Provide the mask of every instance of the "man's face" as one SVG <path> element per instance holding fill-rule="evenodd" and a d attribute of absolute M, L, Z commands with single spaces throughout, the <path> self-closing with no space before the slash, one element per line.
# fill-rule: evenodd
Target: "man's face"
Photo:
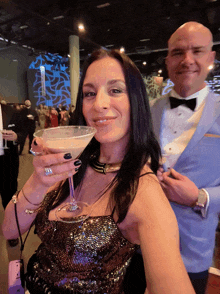
<path fill-rule="evenodd" d="M 31 102 L 28 100 L 25 101 L 25 106 L 28 107 L 32 106 L 31 105 Z"/>
<path fill-rule="evenodd" d="M 174 33 L 169 42 L 168 51 L 168 55 L 166 59 L 166 63 L 169 76 L 172 81 L 175 85 L 174 88 L 177 93 L 183 97 L 186 97 L 204 88 L 205 84 L 205 80 L 208 74 L 210 66 L 214 64 L 215 52 L 211 51 L 211 42 L 210 35 L 203 32 L 192 30 L 182 29 L 181 33 Z"/>

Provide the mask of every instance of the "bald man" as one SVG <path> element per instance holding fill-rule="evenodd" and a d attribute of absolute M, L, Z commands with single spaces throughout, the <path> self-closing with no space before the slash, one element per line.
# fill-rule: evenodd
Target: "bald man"
<path fill-rule="evenodd" d="M 167 197 L 170 201 L 177 218 L 180 232 L 180 248 L 183 260 L 197 294 L 205 293 L 208 274 L 208 270 L 212 263 L 213 254 L 215 243 L 215 233 L 218 222 L 218 216 L 220 209 L 220 97 L 212 93 L 205 82 L 210 69 L 214 63 L 215 53 L 212 49 L 212 35 L 209 29 L 196 22 L 187 22 L 176 30 L 168 41 L 168 53 L 166 61 L 169 77 L 175 85 L 170 93 L 163 97 L 153 100 L 151 107 L 154 129 L 161 146 L 165 164 L 158 170 L 158 178 Z"/>

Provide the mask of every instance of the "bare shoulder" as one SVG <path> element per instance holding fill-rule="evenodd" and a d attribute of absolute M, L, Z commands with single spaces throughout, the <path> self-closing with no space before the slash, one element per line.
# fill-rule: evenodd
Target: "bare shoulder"
<path fill-rule="evenodd" d="M 152 232 L 158 231 L 159 228 L 165 230 L 172 226 L 175 231 L 177 228 L 176 218 L 168 200 L 165 195 L 156 176 L 152 173 L 151 169 L 147 166 L 145 166 L 142 172 L 140 177 L 139 182 L 137 193 L 134 200 L 130 206 L 124 222 L 119 226 L 130 235 L 130 239 L 136 243 L 140 241 L 139 236 L 140 228 L 149 236 Z"/>
<path fill-rule="evenodd" d="M 162 224 L 163 226 L 163 223 L 168 225 L 168 223 L 175 221 L 175 217 L 174 213 L 166 196 L 163 191 L 159 182 L 155 174 L 149 173 L 153 171 L 146 165 L 143 169 L 139 182 L 137 193 L 134 200 L 131 205 L 128 211 L 127 218 L 134 220 L 139 224 L 143 224 L 147 226 L 152 226 Z"/>

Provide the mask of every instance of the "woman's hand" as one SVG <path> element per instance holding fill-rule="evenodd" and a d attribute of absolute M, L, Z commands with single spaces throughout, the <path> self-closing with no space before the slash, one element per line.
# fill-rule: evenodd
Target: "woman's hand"
<path fill-rule="evenodd" d="M 78 170 L 82 162 L 78 159 L 74 160 L 70 153 L 56 153 L 51 154 L 49 149 L 45 146 L 42 139 L 37 137 L 33 141 L 31 150 L 35 156 L 33 162 L 34 168 L 34 172 L 33 177 L 40 183 L 44 186 L 48 188 L 63 180 L 74 175 Z"/>

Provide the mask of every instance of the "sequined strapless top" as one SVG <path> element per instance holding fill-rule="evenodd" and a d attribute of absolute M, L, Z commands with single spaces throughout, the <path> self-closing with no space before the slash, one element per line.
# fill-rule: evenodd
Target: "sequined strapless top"
<path fill-rule="evenodd" d="M 35 254 L 30 260 L 28 266 L 29 277 L 28 278 L 31 283 L 40 283 L 42 288 L 47 289 L 47 293 L 96 293 L 102 294 L 106 293 L 113 294 L 117 294 L 122 293 L 122 285 L 124 276 L 132 256 L 138 247 L 124 238 L 117 226 L 112 216 L 102 216 L 90 217 L 82 222 L 74 223 L 65 223 L 57 221 L 48 221 L 48 210 L 45 206 L 38 214 L 36 218 L 36 231 L 42 242 Z"/>

